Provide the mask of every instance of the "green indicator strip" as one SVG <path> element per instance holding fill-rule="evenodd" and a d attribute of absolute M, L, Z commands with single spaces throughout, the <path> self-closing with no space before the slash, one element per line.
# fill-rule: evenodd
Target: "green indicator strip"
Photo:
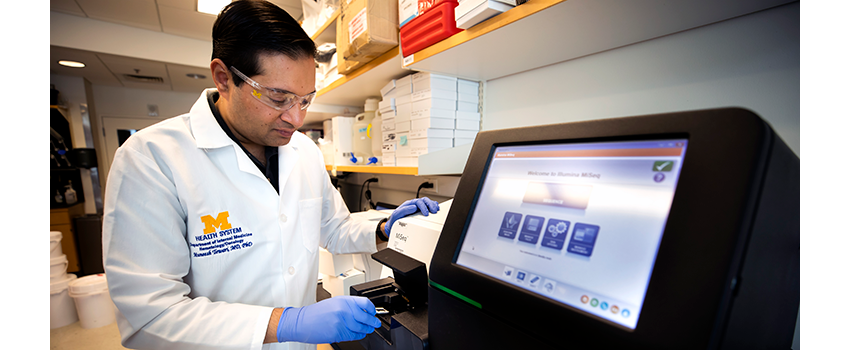
<path fill-rule="evenodd" d="M 431 280 L 429 280 L 430 285 L 460 299 L 480 309 L 482 308 L 481 304 L 458 293 L 439 284 Z"/>

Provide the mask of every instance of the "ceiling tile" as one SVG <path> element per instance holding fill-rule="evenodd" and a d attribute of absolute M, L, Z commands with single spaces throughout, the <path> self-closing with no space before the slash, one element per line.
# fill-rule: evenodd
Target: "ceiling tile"
<path fill-rule="evenodd" d="M 159 12 L 161 20 L 163 32 L 176 35 L 183 36 L 206 41 L 211 41 L 212 28 L 216 18 L 215 16 L 198 12 L 193 10 L 187 10 L 173 7 L 161 6 Z"/>
<path fill-rule="evenodd" d="M 120 1 L 112 0 L 76 0 L 84 12 L 91 18 L 156 31 L 161 31 L 161 27 L 157 11 L 155 0 L 124 0 Z"/>
<path fill-rule="evenodd" d="M 96 85 L 117 86 L 123 86 L 119 81 L 100 60 L 94 53 L 80 50 L 51 46 L 50 49 L 50 70 L 51 74 L 55 74 L 80 77 L 84 78 Z M 56 62 L 68 59 L 85 63 L 87 67 L 81 68 L 73 68 L 62 66 Z"/>
<path fill-rule="evenodd" d="M 56 11 L 79 16 L 86 17 L 86 15 L 74 0 L 50 0 L 50 7 L 51 11 Z"/>
<path fill-rule="evenodd" d="M 196 6 L 197 0 L 156 0 L 157 6 L 165 6 L 187 10 L 191 10 L 192 11 L 196 10 Z"/>
<path fill-rule="evenodd" d="M 150 76 L 157 76 L 166 79 L 168 74 L 164 63 L 160 62 L 145 60 L 136 58 L 119 56 L 101 53 L 97 55 L 110 71 L 117 75 L 126 74 L 130 74 Z"/>
<path fill-rule="evenodd" d="M 202 68 L 179 65 L 172 64 L 168 64 L 167 67 L 174 91 L 189 92 L 194 92 L 199 93 L 207 88 L 213 88 L 215 87 L 209 68 Z M 194 74 L 203 75 L 204 79 L 199 79 L 188 77 L 187 74 Z"/>

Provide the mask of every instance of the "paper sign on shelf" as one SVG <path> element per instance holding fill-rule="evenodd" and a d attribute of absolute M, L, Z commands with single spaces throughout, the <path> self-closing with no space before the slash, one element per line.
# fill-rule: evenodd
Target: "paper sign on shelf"
<path fill-rule="evenodd" d="M 349 23 L 349 43 L 353 43 L 356 38 L 362 34 L 367 30 L 366 10 L 365 6 Z"/>

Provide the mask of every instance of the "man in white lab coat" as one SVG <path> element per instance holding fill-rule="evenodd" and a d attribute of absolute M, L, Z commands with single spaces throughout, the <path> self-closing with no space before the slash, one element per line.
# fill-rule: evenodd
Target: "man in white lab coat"
<path fill-rule="evenodd" d="M 424 215 L 438 211 L 438 203 L 424 198 L 406 202 L 381 224 L 353 219 L 326 172 L 320 150 L 309 138 L 298 132 L 315 92 L 314 44 L 288 13 L 264 1 L 235 1 L 223 9 L 213 28 L 213 53 L 210 68 L 216 88 L 204 91 L 189 113 L 159 123 L 135 133 L 117 150 L 107 181 L 103 230 L 104 264 L 124 346 L 131 348 L 220 349 L 316 348 L 314 344 L 361 339 L 381 325 L 368 298 L 341 296 L 316 303 L 319 245 L 334 253 L 376 252 L 376 235 L 384 240 L 395 219 L 421 210 Z"/>

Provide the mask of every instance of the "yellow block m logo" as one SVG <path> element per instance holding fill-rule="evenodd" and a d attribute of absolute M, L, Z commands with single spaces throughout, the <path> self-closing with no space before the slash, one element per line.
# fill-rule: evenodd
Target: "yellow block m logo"
<path fill-rule="evenodd" d="M 215 219 L 210 215 L 205 215 L 200 218 L 205 225 L 203 232 L 204 234 L 208 234 L 216 232 L 216 226 L 220 230 L 224 230 L 229 229 L 233 226 L 228 222 L 229 212 L 225 211 L 220 213 L 219 213 Z"/>

